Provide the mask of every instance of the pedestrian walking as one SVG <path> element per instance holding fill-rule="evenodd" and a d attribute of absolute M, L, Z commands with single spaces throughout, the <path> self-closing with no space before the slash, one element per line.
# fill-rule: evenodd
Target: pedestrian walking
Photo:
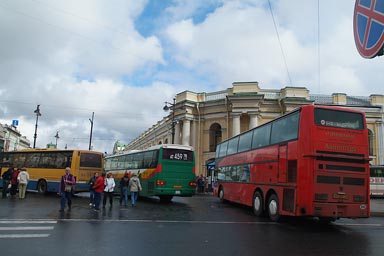
<path fill-rule="evenodd" d="M 20 171 L 19 167 L 18 169 L 14 168 L 14 169 L 12 173 L 11 182 L 10 180 L 11 186 L 10 193 L 11 195 L 11 199 L 15 198 L 16 194 L 17 194 L 18 184 L 18 175 Z"/>
<path fill-rule="evenodd" d="M 18 175 L 17 179 L 19 184 L 18 186 L 19 190 L 19 199 L 24 199 L 25 197 L 27 186 L 29 179 L 29 173 L 28 173 L 26 168 L 24 167 L 23 167 Z"/>
<path fill-rule="evenodd" d="M 68 207 L 68 211 L 71 211 L 72 201 L 73 186 L 74 186 L 76 181 L 75 180 L 74 176 L 70 173 L 70 168 L 66 166 L 65 173 L 61 178 L 61 181 L 59 187 L 59 194 L 61 199 L 60 202 L 60 212 L 64 212 L 65 206 L 67 202 Z"/>
<path fill-rule="evenodd" d="M 198 186 L 198 192 L 200 193 L 204 193 L 205 191 L 206 180 L 204 176 L 201 173 L 200 177 L 199 177 L 197 182 Z"/>
<path fill-rule="evenodd" d="M 105 172 L 103 172 L 102 175 L 97 178 L 93 187 L 94 191 L 94 210 L 98 211 L 100 210 L 99 206 L 100 208 L 101 197 L 104 190 L 104 184 L 105 176 Z"/>
<path fill-rule="evenodd" d="M 108 197 L 109 199 L 110 209 L 113 205 L 113 194 L 115 186 L 115 182 L 111 172 L 107 172 L 107 177 L 104 182 L 105 188 L 104 186 L 103 204 L 103 208 L 105 208 L 107 200 Z"/>
<path fill-rule="evenodd" d="M 122 206 L 122 203 L 124 199 L 124 206 L 127 207 L 128 201 L 128 196 L 129 178 L 129 174 L 127 171 L 122 178 L 121 178 L 119 186 L 120 192 L 120 206 Z"/>
<path fill-rule="evenodd" d="M 95 199 L 95 193 L 94 186 L 97 179 L 99 175 L 98 172 L 95 172 L 93 176 L 90 179 L 88 183 L 89 184 L 90 194 L 90 200 L 89 205 L 90 207 L 94 207 L 95 201 L 94 203 Z"/>
<path fill-rule="evenodd" d="M 9 192 L 9 187 L 12 176 L 12 175 L 14 168 L 12 163 L 10 163 L 8 170 L 3 173 L 2 175 L 3 183 L 2 194 L 2 198 L 6 198 Z"/>
<path fill-rule="evenodd" d="M 132 207 L 134 207 L 136 206 L 136 202 L 138 197 L 138 193 L 142 190 L 142 185 L 141 187 L 140 179 L 138 178 L 136 173 L 134 173 L 130 179 L 129 182 L 129 188 L 131 195 L 131 201 Z"/>

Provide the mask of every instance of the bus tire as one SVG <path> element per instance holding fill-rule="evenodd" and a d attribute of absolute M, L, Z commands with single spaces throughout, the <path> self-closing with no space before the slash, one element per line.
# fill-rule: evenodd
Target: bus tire
<path fill-rule="evenodd" d="M 273 194 L 269 196 L 267 208 L 268 212 L 268 213 L 270 220 L 274 221 L 275 222 L 279 221 L 280 217 L 279 210 L 279 202 L 278 198 L 276 194 Z"/>
<path fill-rule="evenodd" d="M 47 182 L 45 180 L 41 179 L 40 181 L 39 179 L 37 186 L 37 190 L 39 194 L 46 194 L 47 192 Z"/>
<path fill-rule="evenodd" d="M 159 196 L 161 204 L 162 203 L 170 203 L 173 197 L 174 196 L 168 195 L 162 195 L 164 196 Z"/>
<path fill-rule="evenodd" d="M 224 202 L 225 201 L 224 196 L 224 190 L 222 186 L 221 188 L 220 186 L 218 195 L 221 202 Z"/>
<path fill-rule="evenodd" d="M 254 193 L 253 200 L 253 206 L 252 206 L 254 214 L 258 217 L 260 217 L 262 216 L 264 211 L 263 210 L 264 207 L 262 206 L 264 205 L 263 198 L 259 190 Z"/>

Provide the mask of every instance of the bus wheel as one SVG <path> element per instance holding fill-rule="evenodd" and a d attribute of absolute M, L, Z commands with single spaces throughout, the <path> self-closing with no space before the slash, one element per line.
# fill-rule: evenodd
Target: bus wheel
<path fill-rule="evenodd" d="M 167 195 L 169 196 L 164 196 L 166 195 L 162 196 L 158 196 L 160 197 L 160 202 L 163 203 L 170 203 L 173 197 L 174 196 Z"/>
<path fill-rule="evenodd" d="M 37 190 L 39 194 L 46 194 L 47 192 L 47 184 L 45 180 L 39 180 L 37 187 Z"/>
<path fill-rule="evenodd" d="M 263 212 L 263 198 L 260 192 L 258 191 L 257 190 L 254 194 L 253 199 L 253 210 L 254 214 L 258 217 L 262 216 Z"/>
<path fill-rule="evenodd" d="M 221 188 L 219 190 L 219 198 L 221 202 L 224 202 L 225 201 L 224 196 L 224 190 L 225 189 Z"/>
<path fill-rule="evenodd" d="M 273 194 L 269 197 L 268 204 L 268 211 L 269 217 L 272 221 L 276 222 L 278 221 L 280 217 L 279 210 L 279 204 L 277 196 L 274 194 Z"/>

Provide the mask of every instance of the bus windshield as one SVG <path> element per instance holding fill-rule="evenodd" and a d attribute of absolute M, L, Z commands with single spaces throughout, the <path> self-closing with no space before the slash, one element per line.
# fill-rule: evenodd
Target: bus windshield
<path fill-rule="evenodd" d="M 175 160 L 179 161 L 192 162 L 193 160 L 193 151 L 181 149 L 171 148 L 164 148 L 163 151 L 163 158 L 161 159 L 168 160 Z"/>

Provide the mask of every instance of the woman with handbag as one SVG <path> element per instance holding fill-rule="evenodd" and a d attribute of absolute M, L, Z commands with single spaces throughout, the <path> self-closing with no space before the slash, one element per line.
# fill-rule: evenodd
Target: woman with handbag
<path fill-rule="evenodd" d="M 65 175 L 62 176 L 61 181 L 59 187 L 59 194 L 61 198 L 60 212 L 63 212 L 65 207 L 67 201 L 68 207 L 68 211 L 71 211 L 72 199 L 73 185 L 75 184 L 75 180 L 74 176 L 70 173 L 70 169 L 68 166 L 65 170 Z"/>

